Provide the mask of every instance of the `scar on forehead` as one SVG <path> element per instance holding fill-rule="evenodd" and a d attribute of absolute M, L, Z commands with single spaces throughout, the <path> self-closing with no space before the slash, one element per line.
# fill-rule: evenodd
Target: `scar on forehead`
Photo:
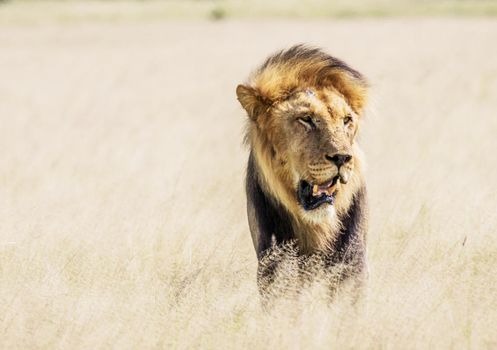
<path fill-rule="evenodd" d="M 317 97 L 316 96 L 314 91 L 310 89 L 306 89 L 305 91 L 307 95 L 308 96 L 313 98 Z"/>

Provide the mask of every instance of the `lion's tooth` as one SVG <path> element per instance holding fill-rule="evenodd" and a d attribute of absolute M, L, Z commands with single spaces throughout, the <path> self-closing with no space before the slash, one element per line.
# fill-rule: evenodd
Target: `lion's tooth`
<path fill-rule="evenodd" d="M 317 195 L 318 191 L 318 185 L 314 185 L 313 188 L 313 193 L 312 191 L 313 196 Z"/>
<path fill-rule="evenodd" d="M 349 173 L 345 172 L 341 172 L 343 173 L 340 173 L 340 182 L 343 182 L 341 183 L 346 184 L 348 182 L 349 178 Z"/>
<path fill-rule="evenodd" d="M 328 189 L 328 195 L 332 195 L 335 191 L 338 185 L 338 182 L 332 186 Z"/>

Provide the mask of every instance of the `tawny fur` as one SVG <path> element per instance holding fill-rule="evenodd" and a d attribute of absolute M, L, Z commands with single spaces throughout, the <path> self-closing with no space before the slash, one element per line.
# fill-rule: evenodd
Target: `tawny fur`
<path fill-rule="evenodd" d="M 272 56 L 257 70 L 252 74 L 245 85 L 239 85 L 237 89 L 237 97 L 249 116 L 246 135 L 246 139 L 261 175 L 261 185 L 264 191 L 286 208 L 291 215 L 291 223 L 301 251 L 306 254 L 329 250 L 333 245 L 341 228 L 341 217 L 347 213 L 355 193 L 365 184 L 362 174 L 362 153 L 357 144 L 355 138 L 366 101 L 367 83 L 360 73 L 348 67 L 345 63 L 326 54 L 319 50 L 299 45 Z M 348 182 L 340 185 L 334 205 L 307 212 L 301 207 L 296 198 L 296 186 L 302 177 L 310 178 L 315 181 L 322 181 L 337 173 L 337 168 L 325 162 L 319 153 L 323 151 L 310 144 L 294 142 L 282 131 L 289 127 L 286 120 L 289 115 L 299 113 L 299 109 L 320 116 L 320 124 L 329 137 L 331 146 L 338 150 L 345 149 L 353 154 Z M 338 133 L 337 129 L 345 115 L 354 116 L 354 124 L 345 132 Z M 303 161 L 295 156 L 302 149 L 309 150 L 316 161 Z"/>

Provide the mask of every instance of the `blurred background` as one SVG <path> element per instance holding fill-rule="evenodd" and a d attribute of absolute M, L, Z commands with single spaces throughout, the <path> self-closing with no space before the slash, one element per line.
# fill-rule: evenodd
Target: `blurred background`
<path fill-rule="evenodd" d="M 0 348 L 365 348 L 497 348 L 497 291 L 497 159 L 494 152 L 497 148 L 497 0 L 343 0 L 95 1 L 2 0 L 0 10 Z M 313 44 L 340 58 L 365 75 L 371 83 L 371 97 L 359 140 L 366 156 L 370 209 L 369 255 L 370 281 L 363 308 L 350 307 L 346 293 L 329 304 L 320 281 L 306 289 L 295 299 L 281 300 L 270 313 L 260 309 L 255 274 L 257 264 L 247 224 L 243 183 L 248 150 L 242 144 L 245 114 L 236 100 L 235 89 L 269 54 L 297 43 Z"/>
<path fill-rule="evenodd" d="M 495 16 L 497 12 L 497 3 L 493 0 L 356 0 L 352 1 L 340 0 L 276 0 L 270 1 L 254 0 L 70 0 L 1 0 L 4 4 L 8 4 L 9 9 L 3 9 L 2 21 L 44 22 L 52 20 L 65 21 L 81 21 L 85 20 L 116 21 L 122 20 L 145 21 L 171 19 L 210 19 L 215 20 L 239 18 L 250 18 L 254 19 L 267 18 L 321 19 L 371 17 L 380 18 L 396 16 L 458 16 Z M 43 11 L 43 16 L 38 16 L 39 11 Z"/>

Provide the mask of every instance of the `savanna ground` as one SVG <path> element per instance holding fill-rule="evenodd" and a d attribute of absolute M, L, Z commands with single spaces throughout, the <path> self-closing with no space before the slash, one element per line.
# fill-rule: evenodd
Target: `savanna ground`
<path fill-rule="evenodd" d="M 497 136 L 497 20 L 489 18 L 444 19 L 246 20 L 209 21 L 196 19 L 177 21 L 52 21 L 45 23 L 11 20 L 0 6 L 0 167 L 0 348 L 310 348 L 479 348 L 497 348 Z M 235 97 L 234 88 L 269 53 L 299 42 L 315 43 L 361 70 L 371 80 L 373 96 L 360 139 L 368 160 L 367 174 L 371 209 L 369 244 L 370 277 L 368 291 L 361 307 L 352 307 L 345 292 L 329 304 L 319 280 L 294 299 L 281 299 L 270 313 L 261 310 L 255 281 L 256 261 L 246 221 L 243 179 L 247 151 L 241 143 L 245 116 Z"/>

